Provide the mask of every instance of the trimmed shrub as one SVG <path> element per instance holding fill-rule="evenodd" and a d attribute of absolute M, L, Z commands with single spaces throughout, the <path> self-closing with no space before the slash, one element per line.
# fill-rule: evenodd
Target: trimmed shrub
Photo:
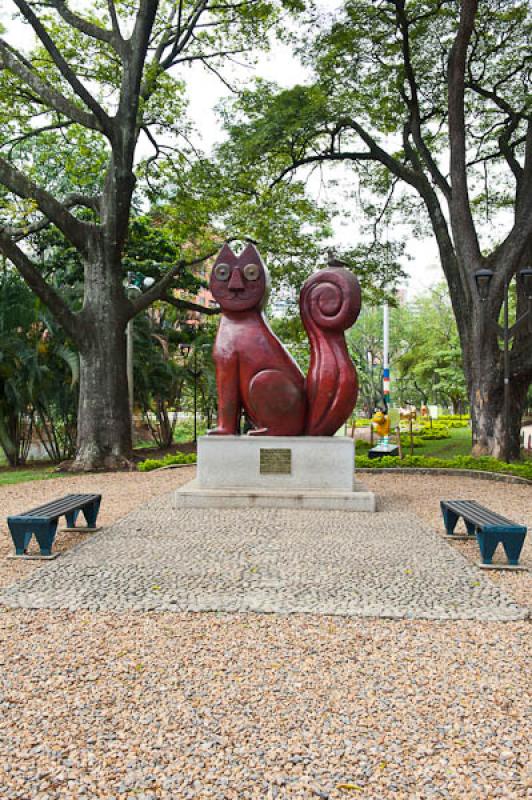
<path fill-rule="evenodd" d="M 161 459 L 147 459 L 137 465 L 137 470 L 144 472 L 155 470 L 166 466 L 188 464 L 192 464 L 196 463 L 196 453 L 187 453 L 176 452 L 178 453 L 168 455 Z"/>
<path fill-rule="evenodd" d="M 440 429 L 435 429 L 431 430 L 429 428 L 419 433 L 419 438 L 422 440 L 442 440 L 446 439 L 451 438 L 448 429 L 444 428 Z"/>
<path fill-rule="evenodd" d="M 481 471 L 513 475 L 525 478 L 532 481 L 532 461 L 507 463 L 488 456 L 476 458 L 472 456 L 458 456 L 448 459 L 420 456 L 406 456 L 402 459 L 388 456 L 378 459 L 369 459 L 366 455 L 357 456 L 357 468 L 383 468 L 387 467 L 404 468 L 441 469 L 461 469 L 473 471 Z"/>

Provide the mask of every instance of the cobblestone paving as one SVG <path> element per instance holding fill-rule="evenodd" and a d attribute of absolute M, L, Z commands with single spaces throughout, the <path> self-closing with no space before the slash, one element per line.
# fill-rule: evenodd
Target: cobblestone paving
<path fill-rule="evenodd" d="M 157 498 L 3 592 L 0 600 L 10 607 L 104 610 L 270 612 L 299 612 L 392 618 L 508 620 L 523 619 L 527 613 L 412 513 L 383 511 L 376 514 L 302 510 L 224 510 L 174 509 L 173 493 Z"/>

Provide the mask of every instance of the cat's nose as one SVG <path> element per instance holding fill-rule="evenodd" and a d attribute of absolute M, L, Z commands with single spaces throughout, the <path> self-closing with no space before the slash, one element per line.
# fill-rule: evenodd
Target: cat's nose
<path fill-rule="evenodd" d="M 234 291 L 242 291 L 245 289 L 245 285 L 243 281 L 241 275 L 240 270 L 237 266 L 232 272 L 228 285 L 228 289 Z"/>

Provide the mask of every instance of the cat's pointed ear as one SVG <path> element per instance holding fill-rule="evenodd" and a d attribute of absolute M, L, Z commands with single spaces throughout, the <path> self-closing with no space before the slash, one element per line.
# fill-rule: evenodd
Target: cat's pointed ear
<path fill-rule="evenodd" d="M 232 267 L 236 265 L 238 261 L 237 257 L 227 243 L 225 243 L 221 249 L 216 258 L 215 265 L 221 263 L 225 263 Z"/>
<path fill-rule="evenodd" d="M 257 248 L 256 248 L 250 241 L 242 252 L 239 257 L 239 262 L 244 265 L 250 263 L 256 263 L 264 267 L 264 264 Z"/>

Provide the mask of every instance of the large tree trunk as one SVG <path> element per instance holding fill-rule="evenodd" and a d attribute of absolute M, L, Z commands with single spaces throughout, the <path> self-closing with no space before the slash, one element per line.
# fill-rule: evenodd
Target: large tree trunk
<path fill-rule="evenodd" d="M 471 411 L 473 434 L 473 447 L 472 452 L 474 456 L 489 455 L 501 459 L 506 458 L 506 424 L 504 407 L 503 390 L 500 380 L 493 380 L 491 376 L 487 376 L 479 383 L 471 387 Z M 521 423 L 527 391 L 527 386 L 525 382 L 513 380 L 510 384 L 510 400 L 508 456 L 509 460 L 517 460 L 520 455 L 520 435 Z"/>
<path fill-rule="evenodd" d="M 464 366 L 469 391 L 472 425 L 472 454 L 476 456 L 488 455 L 501 459 L 517 460 L 520 455 L 520 431 L 529 382 L 527 375 L 510 370 L 510 392 L 508 438 L 508 454 L 506 450 L 506 433 L 507 427 L 504 404 L 503 354 L 495 333 L 487 328 L 492 310 L 481 306 L 473 314 L 473 324 L 468 327 L 468 340 L 463 348 Z"/>
<path fill-rule="evenodd" d="M 93 328 L 80 352 L 80 395 L 78 417 L 77 448 L 76 457 L 72 465 L 75 470 L 116 469 L 130 466 L 132 443 L 126 367 L 125 325 L 120 320 L 105 318 L 96 319 Z"/>
<path fill-rule="evenodd" d="M 72 470 L 87 470 L 127 468 L 131 466 L 132 440 L 126 365 L 126 332 L 127 318 L 124 294 L 120 279 L 121 271 L 101 258 L 96 258 L 94 262 L 86 265 L 86 289 L 85 304 L 80 316 L 81 335 L 77 336 L 80 355 L 80 385 L 78 415 L 77 448 Z"/>

